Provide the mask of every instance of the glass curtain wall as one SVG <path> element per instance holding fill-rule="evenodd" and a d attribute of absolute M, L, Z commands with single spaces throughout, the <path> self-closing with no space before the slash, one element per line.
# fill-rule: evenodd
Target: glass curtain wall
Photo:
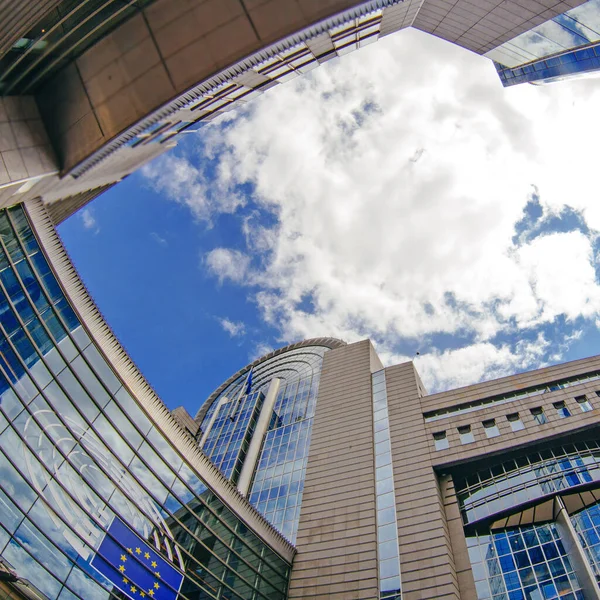
<path fill-rule="evenodd" d="M 271 380 L 276 377 L 282 380 L 271 416 L 269 426 L 263 442 L 248 499 L 288 539 L 294 543 L 296 537 L 312 426 L 316 404 L 319 380 L 323 356 L 329 348 L 315 345 L 292 349 L 261 362 L 253 368 L 253 391 L 266 393 Z M 237 398 L 246 381 L 247 371 L 242 374 L 215 398 L 204 416 L 201 427 L 207 427 L 222 397 Z M 227 435 L 216 440 L 215 452 L 219 451 L 219 446 L 227 443 Z"/>
<path fill-rule="evenodd" d="M 154 0 L 64 0 L 56 6 L 19 39 L 5 55 L 0 58 L 0 95 L 20 95 L 33 93 L 52 75 L 66 66 L 113 29 L 152 2 Z"/>
<path fill-rule="evenodd" d="M 0 554 L 3 561 L 52 600 L 157 597 L 190 600 L 226 598 L 245 599 L 285 599 L 289 565 L 250 530 L 208 488 L 143 411 L 95 345 L 68 302 L 33 233 L 23 208 L 18 207 L 0 212 Z"/>
<path fill-rule="evenodd" d="M 464 524 L 471 523 L 527 502 L 531 502 L 578 485 L 600 480 L 600 445 L 594 441 L 586 441 L 535 452 L 457 477 L 454 481 Z"/>
<path fill-rule="evenodd" d="M 236 483 L 239 477 L 243 463 L 264 399 L 264 395 L 261 391 L 245 395 L 238 400 L 233 398 L 227 403 L 222 405 L 203 446 L 204 451 L 227 478 Z"/>
<path fill-rule="evenodd" d="M 400 567 L 397 518 L 391 453 L 389 419 L 386 385 L 385 369 L 372 374 L 373 413 L 374 425 L 377 525 L 380 600 L 402 600 Z"/>
<path fill-rule="evenodd" d="M 467 544 L 475 581 L 478 600 L 547 600 L 551 599 L 572 600 L 585 600 L 571 560 L 566 551 L 555 523 L 542 524 L 497 531 L 489 531 L 467 537 Z"/>
<path fill-rule="evenodd" d="M 546 57 L 563 54 L 571 50 L 582 47 L 587 47 L 600 40 L 600 0 L 591 0 L 567 11 L 521 34 L 488 52 L 485 56 L 504 66 L 513 68 L 521 66 Z"/>

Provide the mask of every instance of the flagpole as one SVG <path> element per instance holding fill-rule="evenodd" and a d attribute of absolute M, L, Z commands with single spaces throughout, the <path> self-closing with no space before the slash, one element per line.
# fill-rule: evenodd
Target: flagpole
<path fill-rule="evenodd" d="M 235 407 L 233 411 L 230 416 L 230 419 L 233 421 L 235 418 L 239 408 L 243 396 L 249 394 L 252 382 L 253 367 L 249 371 L 245 381 L 241 388 L 237 398 Z"/>

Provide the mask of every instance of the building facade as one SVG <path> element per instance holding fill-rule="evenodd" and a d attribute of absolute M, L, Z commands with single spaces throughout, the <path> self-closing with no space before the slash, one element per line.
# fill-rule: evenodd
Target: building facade
<path fill-rule="evenodd" d="M 110 332 L 73 270 L 43 205 L 40 201 L 0 212 L 0 498 L 0 582 L 13 588 L 11 597 L 58 599 L 143 598 L 238 598 L 285 599 L 294 548 L 237 491 L 198 448 L 192 426 L 186 427 L 181 414 L 172 416 L 151 389 Z"/>
<path fill-rule="evenodd" d="M 302 380 L 284 371 L 292 346 L 242 369 L 211 396 L 197 417 L 208 454 L 221 457 L 230 443 L 234 424 L 224 435 L 218 425 L 220 413 L 228 420 L 234 406 L 246 397 L 254 398 L 275 385 L 274 403 L 264 402 L 258 420 L 269 424 L 266 430 L 253 429 L 253 442 L 259 437 L 261 450 L 250 460 L 251 478 L 242 490 L 266 518 L 290 536 L 290 522 L 281 520 L 289 499 L 290 473 L 300 472 L 301 492 L 292 503 L 300 509 L 289 514 L 296 550 L 288 598 L 451 598 L 509 600 L 600 598 L 600 428 L 600 359 L 595 357 L 428 396 L 411 362 L 384 369 L 369 341 L 337 346 L 328 341 L 329 347 L 314 364 L 320 375 L 313 408 L 307 413 L 290 390 L 289 381 Z M 286 434 L 280 415 L 292 415 L 288 428 L 298 419 L 306 427 L 308 446 L 301 470 L 288 472 L 281 456 L 294 456 L 298 437 Z M 262 372 L 257 388 L 245 397 L 248 373 Z M 271 439 L 280 437 L 274 459 Z M 315 340 L 305 342 L 304 349 L 316 347 Z"/>
<path fill-rule="evenodd" d="M 436 394 L 427 394 L 412 362 L 384 368 L 369 340 L 349 344 L 330 338 L 309 339 L 272 352 L 236 372 L 211 395 L 193 420 L 183 409 L 167 410 L 124 352 L 88 296 L 63 249 L 42 201 L 0 211 L 0 587 L 9 598 L 66 599 L 150 598 L 271 600 L 322 598 L 378 600 L 437 599 L 500 600 L 591 599 L 600 597 L 600 357 L 594 357 Z"/>
<path fill-rule="evenodd" d="M 495 60 L 504 69 L 540 70 L 539 59 L 562 63 L 568 59 L 558 57 L 596 43 L 600 10 L 597 0 L 489 0 L 474 2 L 467 0 L 330 0 L 321 3 L 314 0 L 89 0 L 46 0 L 33 4 L 24 0 L 0 0 L 0 208 L 41 197 L 55 225 L 148 161 L 174 146 L 182 135 L 189 134 L 229 110 L 317 66 L 410 26 Z M 530 80 L 510 78 L 507 70 L 502 82 Z"/>

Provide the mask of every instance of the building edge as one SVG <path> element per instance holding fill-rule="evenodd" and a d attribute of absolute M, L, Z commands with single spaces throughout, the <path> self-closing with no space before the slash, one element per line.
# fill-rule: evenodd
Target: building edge
<path fill-rule="evenodd" d="M 291 563 L 296 553 L 296 548 L 256 510 L 220 472 L 202 451 L 193 438 L 179 423 L 159 397 L 131 359 L 105 320 L 79 276 L 41 200 L 33 200 L 23 205 L 51 267 L 77 314 L 100 349 L 123 381 L 129 388 L 138 403 L 171 442 L 173 446 L 213 491 L 258 536 L 284 559 Z"/>
<path fill-rule="evenodd" d="M 213 403 L 225 389 L 240 377 L 246 373 L 251 369 L 270 359 L 295 349 L 312 346 L 322 346 L 334 349 L 348 345 L 345 341 L 331 337 L 320 337 L 318 338 L 311 338 L 282 347 L 258 358 L 237 371 L 216 389 L 206 400 L 196 414 L 194 418 L 199 425 L 202 422 L 207 412 Z"/>

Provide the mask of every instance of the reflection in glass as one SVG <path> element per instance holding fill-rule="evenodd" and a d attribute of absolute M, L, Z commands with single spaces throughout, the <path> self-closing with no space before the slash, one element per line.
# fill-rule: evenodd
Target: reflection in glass
<path fill-rule="evenodd" d="M 390 434 L 385 374 L 385 369 L 372 374 L 373 419 L 375 436 L 375 466 L 376 498 L 378 533 L 379 598 L 389 600 L 401 600 L 400 568 L 396 510 L 391 455 Z"/>
<path fill-rule="evenodd" d="M 0 211 L 0 516 L 5 529 L 0 529 L 0 552 L 21 577 L 29 578 L 50 598 L 106 599 L 113 585 L 88 563 L 117 516 L 178 569 L 186 571 L 186 585 L 192 596 L 198 598 L 198 574 L 201 569 L 214 581 L 214 596 L 241 598 L 233 590 L 263 598 L 283 599 L 290 567 L 249 530 L 242 531 L 240 521 L 209 492 L 197 473 L 187 465 L 151 421 L 112 370 L 77 319 L 33 236 L 22 207 Z M 221 562 L 209 551 L 203 564 L 193 550 L 204 531 L 223 537 L 212 547 L 220 548 Z M 183 518 L 189 531 L 180 546 L 172 532 L 182 525 Z M 169 496 L 168 507 L 160 506 Z M 21 261 L 17 266 L 9 259 Z"/>

